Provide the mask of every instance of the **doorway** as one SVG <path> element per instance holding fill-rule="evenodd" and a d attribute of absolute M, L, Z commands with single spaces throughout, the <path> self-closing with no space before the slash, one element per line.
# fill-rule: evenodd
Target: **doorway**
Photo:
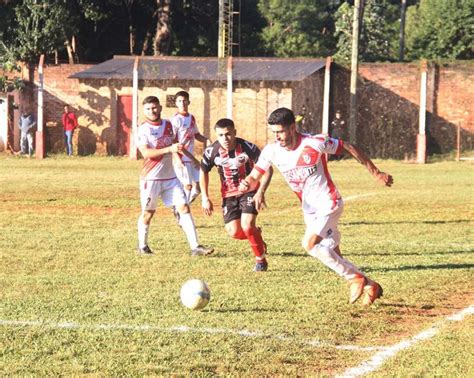
<path fill-rule="evenodd" d="M 117 124 L 116 135 L 117 155 L 129 155 L 130 151 L 131 134 L 132 126 L 132 95 L 122 95 L 117 97 Z"/>

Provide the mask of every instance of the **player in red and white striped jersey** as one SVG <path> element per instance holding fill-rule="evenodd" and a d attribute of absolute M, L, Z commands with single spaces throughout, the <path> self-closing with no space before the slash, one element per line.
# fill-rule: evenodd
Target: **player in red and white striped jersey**
<path fill-rule="evenodd" d="M 161 198 L 166 207 L 175 206 L 180 215 L 180 225 L 186 235 L 193 256 L 206 255 L 213 252 L 213 248 L 208 248 L 199 244 L 194 222 L 181 184 L 174 173 L 172 154 L 183 153 L 185 147 L 179 143 L 173 143 L 176 139 L 176 131 L 169 120 L 161 119 L 161 106 L 157 97 L 149 96 L 143 100 L 143 110 L 146 121 L 139 126 L 137 134 L 137 145 L 144 158 L 144 162 L 140 180 L 140 192 L 142 211 L 138 220 L 138 253 L 143 254 L 153 254 L 148 245 L 148 232 L 151 220 L 155 212 L 158 198 Z"/>
<path fill-rule="evenodd" d="M 275 142 L 265 146 L 256 165 L 250 174 L 240 185 L 241 190 L 247 190 L 255 184 L 273 164 L 278 168 L 291 188 L 301 201 L 306 229 L 302 244 L 311 256 L 315 257 L 350 283 L 350 304 L 354 302 L 363 295 L 362 301 L 364 305 L 370 305 L 383 294 L 382 287 L 377 283 L 366 276 L 356 267 L 341 255 L 339 246 L 340 236 L 337 225 L 343 210 L 343 201 L 329 173 L 327 163 L 327 154 L 340 154 L 346 151 L 364 165 L 372 175 L 384 185 L 389 186 L 393 185 L 393 179 L 390 175 L 380 171 L 366 155 L 356 146 L 338 139 L 333 139 L 323 135 L 312 136 L 299 133 L 296 130 L 294 113 L 289 109 L 280 107 L 269 115 L 268 124 L 275 136 Z"/>
<path fill-rule="evenodd" d="M 189 97 L 189 93 L 185 91 L 178 91 L 175 96 L 175 102 L 178 112 L 170 119 L 177 132 L 178 140 L 190 154 L 194 155 L 194 148 L 195 140 L 202 142 L 206 148 L 210 143 L 209 139 L 200 133 L 194 116 L 187 111 L 190 103 Z M 184 155 L 180 157 L 184 166 L 175 167 L 176 173 L 178 178 L 182 183 L 189 203 L 192 203 L 200 193 L 199 178 L 199 165 L 189 156 Z"/>

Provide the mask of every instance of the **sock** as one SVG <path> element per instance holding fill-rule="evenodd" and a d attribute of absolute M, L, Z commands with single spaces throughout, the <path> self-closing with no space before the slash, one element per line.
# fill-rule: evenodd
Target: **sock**
<path fill-rule="evenodd" d="M 232 237 L 235 239 L 242 240 L 246 240 L 247 238 L 246 234 L 245 233 L 242 229 L 240 229 L 237 234 L 236 234 Z"/>
<path fill-rule="evenodd" d="M 197 190 L 195 186 L 193 186 L 193 187 L 190 194 L 190 199 L 189 197 L 190 202 L 194 201 L 199 195 L 200 193 L 201 192 Z"/>
<path fill-rule="evenodd" d="M 342 277 L 349 281 L 359 275 L 365 276 L 360 270 L 351 263 L 342 257 L 337 254 L 332 248 L 319 244 L 311 249 L 309 253 L 312 257 L 319 259 L 322 263 Z"/>
<path fill-rule="evenodd" d="M 147 244 L 148 237 L 149 225 L 144 224 L 143 222 L 143 218 L 141 215 L 138 219 L 137 225 L 138 233 L 138 242 L 139 248 L 144 248 Z"/>
<path fill-rule="evenodd" d="M 194 221 L 192 216 L 191 213 L 185 213 L 187 214 L 180 213 L 180 224 L 186 236 L 191 249 L 194 249 L 199 245 Z"/>
<path fill-rule="evenodd" d="M 188 202 L 189 203 L 190 203 L 191 195 L 191 191 L 190 191 L 185 188 L 184 190 L 185 196 Z"/>
<path fill-rule="evenodd" d="M 252 228 L 245 232 L 245 234 L 254 253 L 255 257 L 257 261 L 265 261 L 265 246 L 259 229 L 255 227 Z"/>

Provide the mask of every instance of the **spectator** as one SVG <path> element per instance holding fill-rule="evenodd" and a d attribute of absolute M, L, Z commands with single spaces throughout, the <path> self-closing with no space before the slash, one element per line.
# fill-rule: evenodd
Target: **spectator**
<path fill-rule="evenodd" d="M 30 157 L 33 155 L 34 147 L 33 148 L 34 138 L 34 133 L 36 129 L 36 120 L 33 114 L 27 110 L 21 114 L 19 122 L 19 126 L 21 133 L 20 144 L 21 142 L 21 154 L 26 154 Z"/>
<path fill-rule="evenodd" d="M 70 109 L 68 105 L 64 105 L 64 112 L 62 116 L 62 123 L 64 131 L 64 138 L 66 149 L 68 156 L 72 156 L 73 152 L 72 140 L 73 138 L 73 133 L 75 129 L 78 125 L 78 122 L 76 116 Z"/>

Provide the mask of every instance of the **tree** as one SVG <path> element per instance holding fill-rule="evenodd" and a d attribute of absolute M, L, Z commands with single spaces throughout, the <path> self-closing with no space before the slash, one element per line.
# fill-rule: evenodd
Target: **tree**
<path fill-rule="evenodd" d="M 323 3 L 312 0 L 260 0 L 258 4 L 258 8 L 267 22 L 267 26 L 262 30 L 262 39 L 265 44 L 267 54 L 285 57 L 286 56 L 326 56 L 334 49 L 335 42 L 332 36 L 333 23 L 330 11 L 332 10 L 331 6 Z"/>
<path fill-rule="evenodd" d="M 367 62 L 374 61 L 397 60 L 398 48 L 399 10 L 397 5 L 392 4 L 387 0 L 366 0 L 362 17 L 361 18 L 361 35 L 359 43 L 359 60 Z M 351 55 L 351 43 L 352 27 L 353 7 L 347 3 L 343 3 L 336 12 L 336 30 L 335 35 L 338 39 L 335 57 L 338 61 L 346 62 L 350 61 Z"/>
<path fill-rule="evenodd" d="M 422 58 L 431 59 L 445 58 L 452 59 L 472 59 L 474 55 L 474 0 L 446 0 L 442 1 L 432 0 L 420 0 L 419 6 L 408 7 L 407 17 L 406 34 L 407 56 L 411 59 L 418 59 Z"/>

